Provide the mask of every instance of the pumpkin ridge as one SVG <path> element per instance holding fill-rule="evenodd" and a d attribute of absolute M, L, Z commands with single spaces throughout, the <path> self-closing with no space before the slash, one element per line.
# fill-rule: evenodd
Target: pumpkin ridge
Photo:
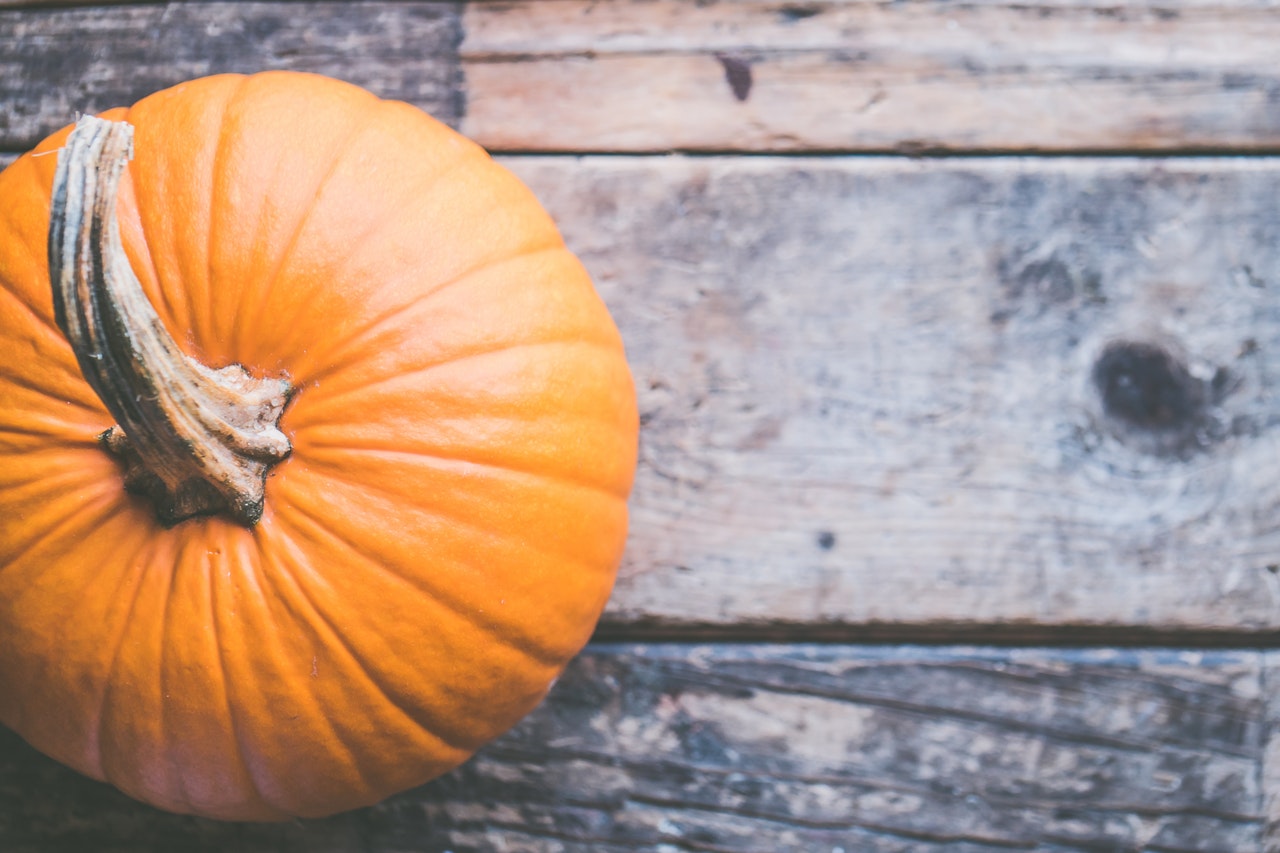
<path fill-rule="evenodd" d="M 423 587 L 412 578 L 379 560 L 368 557 L 357 544 L 325 527 L 310 512 L 302 510 L 295 506 L 310 526 L 318 532 L 339 543 L 350 552 L 359 556 L 374 570 L 411 589 L 433 602 L 441 605 L 476 628 L 483 629 L 493 637 L 539 664 L 557 669 L 563 667 L 563 656 L 550 650 L 542 649 L 540 644 L 524 633 L 516 632 L 513 625 L 507 629 L 492 620 L 477 618 L 478 614 L 455 597 L 442 592 L 438 587 Z M 455 565 L 461 565 L 470 574 L 476 573 L 475 568 L 452 560 Z M 443 562 L 436 556 L 437 563 Z"/>
<path fill-rule="evenodd" d="M 489 622 L 477 622 L 473 613 L 454 598 L 443 593 L 436 587 L 425 587 L 378 559 L 369 556 L 359 544 L 333 531 L 332 526 L 323 524 L 315 515 L 313 510 L 304 508 L 294 501 L 290 508 L 298 515 L 287 522 L 296 526 L 300 519 L 316 533 L 336 543 L 349 552 L 357 556 L 373 570 L 382 574 L 427 600 L 441 605 L 477 627 L 488 628 Z M 551 663 L 551 659 L 545 660 L 535 655 L 529 655 L 540 663 Z M 559 656 L 553 661 L 558 664 Z M 519 650 L 528 652 L 527 648 Z"/>
<path fill-rule="evenodd" d="M 35 412 L 23 412 L 23 423 L 5 423 L 0 419 L 0 433 L 40 439 L 47 443 L 57 443 L 60 451 L 69 445 L 79 447 L 98 447 L 96 435 L 100 434 L 106 427 L 100 425 L 95 428 L 86 430 L 83 423 L 68 423 L 67 418 Z M 46 395 L 40 394 L 41 399 L 51 399 Z M 0 408 L 0 413 L 4 413 L 4 408 Z"/>
<path fill-rule="evenodd" d="M 97 729 L 94 738 L 97 748 L 97 766 L 101 779 L 119 787 L 108 762 L 104 746 L 104 738 L 108 705 L 111 700 L 112 687 L 116 682 L 116 672 L 125 642 L 144 585 L 145 567 L 151 562 L 147 557 L 159 547 L 160 541 L 143 536 L 140 545 L 131 563 L 133 567 L 127 574 L 132 580 L 132 591 L 128 597 L 127 616 L 121 622 L 120 631 L 113 644 L 113 649 L 102 682 L 102 693 L 98 702 Z"/>
<path fill-rule="evenodd" d="M 210 160 L 210 187 L 208 205 L 211 212 L 206 237 L 205 254 L 205 280 L 203 284 L 203 291 L 211 303 L 214 290 L 214 250 L 217 243 L 217 227 L 218 217 L 212 213 L 219 209 L 219 177 L 223 168 L 229 134 L 225 132 L 227 117 L 231 108 L 243 95 L 248 88 L 251 77 L 241 76 L 236 86 L 229 89 L 221 104 L 221 111 L 216 126 L 218 130 L 217 142 Z M 232 325 L 232 339 L 229 344 L 234 352 L 238 342 L 234 337 L 238 323 Z M 211 326 L 209 330 L 212 334 L 213 318 L 216 314 L 214 306 L 210 303 L 209 312 Z"/>
<path fill-rule="evenodd" d="M 461 741 L 446 737 L 441 730 L 448 727 L 436 719 L 426 720 L 392 696 L 379 678 L 374 675 L 361 655 L 351 646 L 346 637 L 316 603 L 303 584 L 299 582 L 293 571 L 281 561 L 276 561 L 274 574 L 282 581 L 287 581 L 294 591 L 298 600 L 309 612 L 312 619 L 308 620 L 313 630 L 327 635 L 348 659 L 355 670 L 386 704 L 421 732 L 430 741 L 464 757 L 472 752 L 477 745 L 469 741 Z M 280 541 L 285 543 L 287 551 L 298 557 L 302 549 L 293 541 L 286 531 L 281 529 L 276 531 Z"/>
<path fill-rule="evenodd" d="M 191 305 L 186 299 L 186 289 L 183 285 L 181 268 L 175 268 L 172 276 L 162 276 L 155 260 L 152 249 L 153 245 L 165 245 L 165 241 L 157 241 L 154 227 L 149 228 L 147 223 L 167 221 L 172 215 L 163 208 L 167 201 L 164 196 L 150 190 L 146 183 L 135 179 L 135 170 L 141 173 L 139 154 L 148 159 L 154 152 L 145 147 L 140 152 L 135 149 L 134 158 L 127 164 L 122 177 L 122 185 L 127 181 L 131 185 L 134 207 L 137 217 L 141 246 L 138 255 L 146 261 L 150 278 L 155 286 L 152 292 L 144 291 L 166 327 L 174 338 L 189 346 L 193 337 L 194 320 Z M 125 110 L 120 120 L 136 127 L 139 123 L 134 113 L 149 99 L 143 99 Z M 135 258 L 129 257 L 129 263 L 140 283 L 144 283 L 135 264 Z M 162 210 L 156 211 L 150 203 L 152 198 Z M 183 294 L 183 301 L 180 306 L 175 298 Z M 117 221 L 121 220 L 117 204 Z M 174 254 L 174 246 L 169 245 L 170 252 Z"/>
<path fill-rule="evenodd" d="M 58 429 L 67 429 L 64 422 L 49 422 L 44 429 L 35 429 L 31 423 L 4 424 L 0 422 L 0 445 L 4 445 L 0 453 L 0 458 L 19 453 L 26 455 L 42 449 L 49 449 L 46 445 L 51 442 L 76 442 L 78 435 L 58 435 Z M 36 442 L 37 446 L 23 446 L 13 443 L 15 439 L 25 439 Z M 72 429 L 66 432 L 77 432 Z M 28 422 L 34 418 L 27 418 Z"/>
<path fill-rule="evenodd" d="M 371 494 L 379 495 L 382 499 L 399 498 L 375 483 L 353 480 L 337 475 L 334 471 L 315 466 L 309 472 L 312 476 L 341 483 L 350 488 L 356 488 Z M 421 504 L 417 508 L 434 519 L 446 519 L 453 527 L 463 527 L 479 533 L 484 533 L 484 526 L 454 513 L 426 504 L 425 499 L 420 497 Z M 587 567 L 590 561 L 577 554 L 550 549 L 543 545 L 525 545 L 529 550 L 542 556 L 551 557 L 566 563 Z M 313 510 L 303 510 L 299 502 L 293 501 L 290 508 L 307 514 L 312 523 L 331 537 L 343 542 L 350 550 L 363 555 L 363 551 L 358 544 L 339 536 L 329 527 L 322 527 Z M 435 598 L 439 593 L 434 588 L 423 592 Z M 386 569 L 379 561 L 373 561 L 381 568 Z M 398 577 L 403 577 L 397 572 L 392 572 Z"/>
<path fill-rule="evenodd" d="M 99 526 L 121 509 L 121 503 L 110 489 L 87 490 L 93 499 L 81 503 L 73 510 L 52 521 L 38 534 L 22 542 L 14 542 L 15 550 L 5 556 L 0 569 L 2 573 L 18 565 L 41 544 L 47 541 L 62 542 L 63 549 L 54 553 L 63 554 L 79 545 L 77 537 L 63 537 L 64 530 L 81 531 Z M 45 494 L 55 490 L 50 486 L 57 486 L 61 481 L 51 482 L 47 476 L 38 481 L 32 481 L 22 485 L 41 485 Z M 79 516 L 95 509 L 101 514 L 93 525 L 77 521 Z M 71 472 L 66 476 L 66 480 L 77 480 L 84 476 L 79 472 Z M 17 489 L 5 486 L 6 493 L 11 493 Z"/>
<path fill-rule="evenodd" d="M 248 753 L 236 704 L 232 700 L 227 674 L 226 653 L 222 639 L 223 629 L 217 616 L 220 609 L 218 574 L 212 565 L 206 565 L 206 572 L 208 583 L 209 620 L 211 639 L 218 664 L 215 668 L 227 711 L 227 719 L 231 735 L 235 743 L 235 760 L 254 797 L 260 805 L 281 817 L 287 816 L 288 812 L 269 802 L 255 769 L 247 759 Z M 242 560 L 248 560 L 247 556 L 242 555 Z"/>
<path fill-rule="evenodd" d="M 420 378 L 438 370 L 463 363 L 518 351 L 544 348 L 580 346 L 604 351 L 609 354 L 618 354 L 618 347 L 613 341 L 595 340 L 580 338 L 560 338 L 556 339 L 517 341 L 501 341 L 491 346 L 449 355 L 414 367 L 400 366 L 386 375 L 334 392 L 326 391 L 324 403 L 328 408 L 349 395 L 357 395 L 385 384 Z M 323 378 L 323 376 L 308 376 L 307 382 L 313 384 Z M 295 428 L 302 429 L 302 424 L 294 424 Z M 341 365 L 344 369 L 351 364 Z"/>
<path fill-rule="evenodd" d="M 544 483 L 586 490 L 625 502 L 628 496 L 620 493 L 619 487 L 568 475 L 570 472 L 556 473 L 502 463 L 478 460 L 458 455 L 448 456 L 436 449 L 421 449 L 404 447 L 396 449 L 369 445 L 361 446 L 345 443 L 341 445 L 310 441 L 307 454 L 308 461 L 320 461 L 320 466 L 325 467 L 322 460 L 317 460 L 314 451 L 318 449 L 328 449 L 342 453 L 375 455 L 389 458 L 404 457 L 427 460 L 433 463 L 447 463 L 533 479 Z M 583 470 L 579 465 L 576 470 L 580 474 Z"/>
<path fill-rule="evenodd" d="M 85 771 L 91 776 L 101 781 L 107 781 L 103 767 L 102 736 L 106 695 L 109 689 L 114 662 L 131 620 L 141 583 L 141 573 L 135 569 L 122 572 L 118 589 L 113 592 L 112 600 L 127 600 L 128 606 L 118 632 L 109 642 L 113 652 L 110 662 L 98 681 L 98 694 L 95 701 L 91 699 L 85 702 L 86 706 L 96 706 L 96 712 L 86 733 L 84 756 L 93 765 Z M 150 544 L 146 537 L 140 537 L 135 555 L 142 553 Z M 134 567 L 141 564 L 133 561 Z"/>
<path fill-rule="evenodd" d="M 407 301 L 383 312 L 358 329 L 353 330 L 340 340 L 329 345 L 316 361 L 320 364 L 327 365 L 311 372 L 299 384 L 312 383 L 331 376 L 333 372 L 347 368 L 350 362 L 340 356 L 343 351 L 361 346 L 365 336 L 373 333 L 384 324 L 415 308 L 427 303 L 444 290 L 464 282 L 474 275 L 498 266 L 546 253 L 567 250 L 562 242 L 558 241 L 539 246 L 524 247 L 509 255 L 495 261 L 484 261 L 466 269 L 450 279 L 435 284 L 428 291 L 416 294 Z"/>
<path fill-rule="evenodd" d="M 268 622 L 273 622 L 269 601 L 272 597 L 297 620 L 291 600 L 278 594 L 278 587 L 273 581 L 273 572 L 266 570 L 271 565 L 278 573 L 279 567 L 274 565 L 273 555 L 262 544 L 255 530 L 255 552 L 258 557 L 256 570 L 243 572 L 243 576 L 253 585 L 257 597 L 256 606 L 261 606 Z M 362 787 L 369 788 L 368 779 L 356 756 L 356 752 L 340 737 L 331 716 L 320 704 L 319 698 L 310 694 L 302 694 L 315 712 L 311 716 L 312 720 L 322 723 L 332 735 L 331 743 L 340 744 L 344 753 L 342 757 L 346 766 L 354 770 Z M 275 811 L 292 815 L 297 813 L 283 804 L 275 802 L 276 797 L 259 778 L 260 768 L 249 758 L 252 752 L 241 735 L 244 726 L 237 724 L 237 745 L 255 783 L 254 787 L 265 804 Z M 220 646 L 219 657 L 228 686 L 232 683 L 224 649 Z M 228 704 L 234 707 L 239 706 L 228 689 Z M 288 633 L 276 625 L 275 634 Z"/>
<path fill-rule="evenodd" d="M 158 627 L 158 644 L 156 681 L 159 686 L 159 700 L 154 717 L 158 730 L 156 740 L 161 750 L 167 752 L 173 742 L 179 739 L 172 736 L 169 720 L 169 706 L 170 686 L 168 682 L 166 665 L 170 648 L 171 615 L 174 592 L 177 586 L 175 574 L 183 568 L 183 557 L 190 544 L 186 537 L 179 537 L 171 564 L 158 572 L 167 580 Z M 187 790 L 182 769 L 167 763 L 163 784 L 168 794 L 177 798 L 185 812 L 195 811 L 194 806 Z"/>
<path fill-rule="evenodd" d="M 0 276 L 0 293 L 8 297 L 36 323 L 38 327 L 52 339 L 57 341 L 63 347 L 67 346 L 65 338 L 56 325 L 52 313 L 46 315 L 23 299 L 6 276 Z M 11 243 L 19 241 L 8 241 Z M 78 369 L 76 375 L 79 375 Z"/>
<path fill-rule="evenodd" d="M 523 631 L 514 623 L 499 623 L 491 619 L 483 619 L 467 605 L 438 586 L 422 586 L 418 579 L 408 576 L 382 560 L 368 556 L 359 544 L 334 531 L 331 525 L 324 525 L 311 510 L 294 501 L 290 507 L 317 532 L 357 555 L 370 567 L 434 602 L 438 603 L 476 627 L 485 630 L 489 635 L 540 664 L 558 669 L 564 665 L 563 655 L 543 647 L 529 632 Z M 565 563 L 591 568 L 589 561 L 579 556 L 553 552 L 541 547 L 526 546 L 536 553 L 553 556 Z M 424 507 L 425 511 L 437 518 L 446 518 L 452 524 L 483 533 L 480 525 L 441 511 Z M 455 560 L 449 561 L 469 574 L 477 574 L 476 567 Z M 433 556 L 437 564 L 443 562 L 439 556 Z M 322 473 L 313 471 L 317 476 L 324 477 Z"/>
<path fill-rule="evenodd" d="M 106 499 L 114 499 L 111 489 L 93 490 L 92 479 L 79 470 L 67 468 L 60 473 L 46 473 L 21 479 L 3 480 L 3 489 L 20 501 L 24 498 L 23 490 L 28 488 L 33 495 L 65 493 L 87 494 L 96 491 Z M 64 451 L 60 449 L 53 450 L 47 449 L 33 453 L 57 457 L 62 455 Z"/>
<path fill-rule="evenodd" d="M 17 364 L 17 361 L 8 362 L 0 361 L 0 382 L 32 393 L 38 396 L 74 406 L 86 414 L 102 417 L 103 409 L 96 397 L 87 396 L 83 399 L 66 399 L 71 395 L 59 394 L 51 394 L 46 387 L 42 387 L 25 375 L 7 368 Z M 83 382 L 82 375 L 78 369 L 73 371 L 69 369 L 66 372 L 68 378 L 72 380 L 72 385 L 78 389 L 88 390 L 87 384 Z M 59 363 L 59 367 L 66 366 Z"/>
<path fill-rule="evenodd" d="M 365 333 L 422 301 L 437 290 L 453 283 L 453 278 L 432 286 L 431 292 L 417 294 L 408 301 L 383 312 L 360 328 L 350 332 L 340 340 L 326 346 L 314 361 L 319 364 L 331 363 L 338 367 L 341 360 L 332 355 L 359 341 Z M 406 198 L 410 199 L 425 195 L 426 191 L 470 163 L 466 153 L 454 157 L 445 167 L 424 177 L 420 184 L 406 183 L 399 188 Z M 382 218 L 368 220 L 361 237 L 377 231 L 386 221 L 404 214 L 403 205 L 395 202 L 388 202 L 383 208 Z M 322 185 L 318 186 L 308 213 L 314 208 L 328 181 L 346 156 L 354 150 L 354 137 L 346 142 L 340 157 L 336 158 Z M 264 302 L 287 264 L 288 256 L 283 254 L 273 274 L 271 285 L 262 291 L 261 298 Z M 402 102 L 378 100 L 374 104 L 381 112 L 388 112 L 389 108 L 406 106 Z M 305 381 L 299 381 L 300 386 L 328 373 L 330 368 L 321 368 L 320 374 L 309 372 Z M 292 237 L 286 251 L 291 254 L 302 234 L 301 226 Z M 459 279 L 485 268 L 484 263 L 459 273 Z M 334 278 L 340 278 L 345 269 L 345 264 L 329 271 Z M 371 124 L 361 127 L 355 138 L 371 128 Z M 346 257 L 347 266 L 358 256 L 354 253 Z M 355 244 L 364 247 L 364 240 L 353 238 Z M 312 345 L 317 346 L 324 342 L 318 341 Z"/>
<path fill-rule="evenodd" d="M 22 234 L 26 230 L 12 215 L 26 205 L 40 204 L 40 219 L 48 223 L 51 202 L 50 193 L 34 163 L 33 154 L 27 153 L 3 172 L 7 177 L 10 172 L 20 169 L 19 176 L 29 179 L 31 188 L 23 192 L 20 187 L 5 194 L 4 215 L 6 221 L 0 224 L 0 229 L 10 234 Z M 0 276 L 0 291 L 9 295 L 37 321 L 40 327 L 56 338 L 61 338 L 63 347 L 66 341 L 57 326 L 53 315 L 51 302 L 42 302 L 39 307 L 26 301 L 7 276 Z M 15 246 L 25 250 L 27 257 L 27 268 L 47 276 L 47 255 L 43 245 L 36 245 L 20 239 L 8 239 L 5 244 L 6 251 L 11 251 Z M 8 202 L 15 197 L 21 197 L 22 204 Z"/>
<path fill-rule="evenodd" d="M 308 202 L 301 206 L 301 214 L 297 219 L 286 242 L 276 252 L 275 264 L 265 277 L 257 295 L 259 305 L 265 305 L 279 285 L 281 277 L 293 256 L 311 218 L 319 206 L 318 201 L 344 161 L 354 149 L 355 143 L 370 127 L 367 117 L 375 112 L 380 101 L 374 97 L 360 116 L 353 118 L 343 138 L 333 146 L 330 161 L 317 179 L 310 193 Z M 385 213 L 389 217 L 395 211 L 389 210 Z M 262 316 L 260 310 L 251 316 Z M 241 320 L 246 318 L 246 314 L 240 314 Z"/>

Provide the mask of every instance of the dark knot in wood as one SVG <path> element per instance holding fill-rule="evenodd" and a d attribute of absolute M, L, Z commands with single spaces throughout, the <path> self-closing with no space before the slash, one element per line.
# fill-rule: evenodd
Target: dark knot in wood
<path fill-rule="evenodd" d="M 1093 364 L 1092 379 L 1113 434 L 1132 449 L 1148 454 L 1185 460 L 1197 453 L 1210 450 L 1214 445 L 1233 435 L 1242 434 L 1250 428 L 1247 419 L 1229 418 L 1221 405 L 1239 385 L 1238 377 L 1225 367 L 1219 367 L 1209 375 L 1195 375 L 1181 360 L 1159 345 L 1141 342 L 1117 342 L 1108 346 Z"/>
<path fill-rule="evenodd" d="M 1180 431 L 1199 420 L 1207 404 L 1203 383 L 1194 378 L 1180 362 L 1162 348 L 1146 343 L 1122 342 L 1109 345 L 1094 365 L 1093 380 L 1101 397 L 1105 413 L 1130 426 L 1145 430 L 1168 432 Z"/>

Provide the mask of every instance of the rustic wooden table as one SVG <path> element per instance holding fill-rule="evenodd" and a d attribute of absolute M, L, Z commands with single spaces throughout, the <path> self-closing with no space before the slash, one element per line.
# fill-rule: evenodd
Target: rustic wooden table
<path fill-rule="evenodd" d="M 644 424 L 629 554 L 599 636 L 532 718 L 452 775 L 374 808 L 326 820 L 274 825 L 221 824 L 157 813 L 64 769 L 0 733 L 0 852 L 9 853 L 612 851 L 1280 851 L 1280 596 L 1280 12 L 1271 0 L 515 0 L 503 2 L 191 2 L 53 6 L 2 2 L 0 28 L 0 149 L 16 155 L 78 112 L 116 106 L 193 75 L 274 68 L 320 71 L 420 105 L 485 144 L 537 191 L 594 275 L 629 344 Z"/>

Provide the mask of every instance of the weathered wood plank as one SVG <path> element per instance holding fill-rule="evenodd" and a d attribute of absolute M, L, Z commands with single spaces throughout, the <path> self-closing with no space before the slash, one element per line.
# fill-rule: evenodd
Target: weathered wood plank
<path fill-rule="evenodd" d="M 1280 70 L 1273 61 L 1280 21 L 1269 4 L 1250 0 L 1130 0 L 1122 4 L 1049 2 L 883 3 L 864 0 L 603 0 L 523 0 L 508 3 L 388 2 L 361 0 L 352 3 L 214 2 L 0 10 L 0 149 L 23 150 L 79 112 L 119 105 L 181 80 L 218 71 L 293 67 L 350 79 L 382 95 L 415 102 L 496 150 L 582 151 L 749 150 L 1272 150 L 1280 148 Z"/>
<path fill-rule="evenodd" d="M 382 96 L 411 101 L 447 122 L 456 123 L 462 112 L 462 91 L 456 49 L 461 37 L 459 6 L 446 2 L 306 2 L 202 2 L 110 7 L 0 10 L 0 136 L 0 149 L 25 150 L 79 114 L 129 104 L 156 90 L 211 73 L 285 69 L 325 73 L 362 85 Z"/>
<path fill-rule="evenodd" d="M 1263 654 L 1262 686 L 1265 712 L 1262 784 L 1264 795 L 1264 813 L 1266 820 L 1262 853 L 1280 853 L 1280 652 L 1270 651 Z"/>
<path fill-rule="evenodd" d="M 80 853 L 84 850 L 307 853 L 410 851 L 758 851 L 843 849 L 862 853 L 1129 850 L 1257 853 L 1262 843 L 1263 657 L 1257 652 L 1107 652 L 847 647 L 596 646 L 576 662 L 535 715 L 456 773 L 376 808 L 328 820 L 272 826 L 226 825 L 162 815 L 58 767 L 7 735 L 0 736 L 0 848 L 9 853 Z"/>
<path fill-rule="evenodd" d="M 1280 67 L 1273 61 L 1280 23 L 1271 4 L 1166 0 L 1095 3 L 1028 2 L 890 3 L 867 0 L 518 0 L 508 3 L 472 3 L 466 9 L 462 50 L 469 94 L 463 129 L 494 149 L 650 151 L 671 150 L 887 150 L 1274 149 L 1280 141 Z"/>
<path fill-rule="evenodd" d="M 639 389 L 643 426 L 631 541 L 606 628 L 793 625 L 814 627 L 1135 626 L 1169 630 L 1274 631 L 1280 624 L 1280 279 L 1280 167 L 1275 160 L 983 160 L 530 157 L 505 159 L 542 197 L 591 271 L 623 330 Z"/>

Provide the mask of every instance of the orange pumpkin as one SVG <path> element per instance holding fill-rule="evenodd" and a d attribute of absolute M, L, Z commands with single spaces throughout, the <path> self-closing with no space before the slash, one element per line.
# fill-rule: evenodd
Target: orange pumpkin
<path fill-rule="evenodd" d="M 177 347 L 210 371 L 265 386 L 276 416 L 292 386 L 278 429 L 291 443 L 262 465 L 266 491 L 257 504 L 175 512 L 127 490 L 121 449 L 98 437 L 129 417 L 114 417 L 86 379 L 104 353 L 75 353 L 62 330 L 77 321 L 52 295 L 48 250 L 53 181 L 69 128 L 54 135 L 0 174 L 0 719 L 46 754 L 160 808 L 226 819 L 264 820 L 323 815 L 377 801 L 447 771 L 529 711 L 589 636 L 611 589 L 624 541 L 638 430 L 634 394 L 619 335 L 585 273 L 529 191 L 474 144 L 410 106 L 316 75 L 269 73 L 194 80 L 103 116 L 134 126 L 134 154 L 114 198 L 99 203 L 115 215 L 127 263 Z M 110 229 L 72 224 L 66 244 L 88 258 Z"/>

